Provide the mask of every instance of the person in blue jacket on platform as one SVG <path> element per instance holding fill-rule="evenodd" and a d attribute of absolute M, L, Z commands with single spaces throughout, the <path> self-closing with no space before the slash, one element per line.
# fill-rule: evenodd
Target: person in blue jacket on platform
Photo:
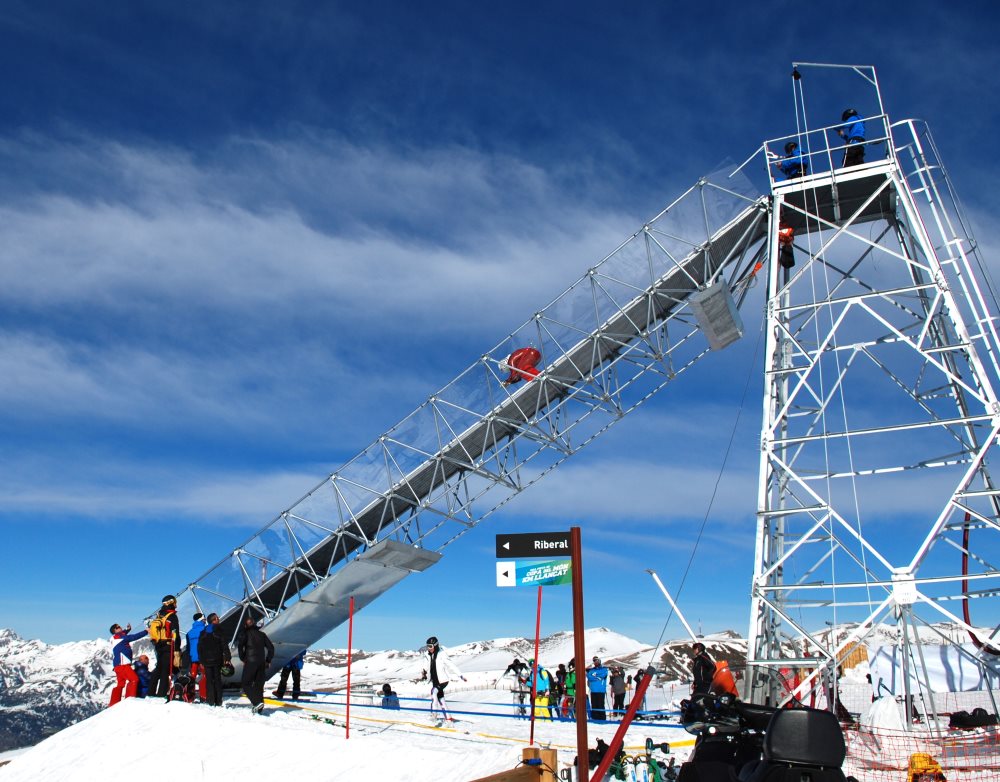
<path fill-rule="evenodd" d="M 808 163 L 803 157 L 798 148 L 798 143 L 794 141 L 789 141 L 784 145 L 785 157 L 773 163 L 782 173 L 786 179 L 793 179 L 808 174 Z"/>
<path fill-rule="evenodd" d="M 609 669 L 603 665 L 599 657 L 595 656 L 592 661 L 593 665 L 586 669 L 587 683 L 590 689 L 591 713 L 591 718 L 595 720 L 606 720 L 605 702 Z"/>
<path fill-rule="evenodd" d="M 847 145 L 843 163 L 844 168 L 864 163 L 865 151 L 864 145 L 866 136 L 865 126 L 855 109 L 849 108 L 844 111 L 842 115 L 843 124 L 837 130 L 838 135 L 845 140 Z"/>

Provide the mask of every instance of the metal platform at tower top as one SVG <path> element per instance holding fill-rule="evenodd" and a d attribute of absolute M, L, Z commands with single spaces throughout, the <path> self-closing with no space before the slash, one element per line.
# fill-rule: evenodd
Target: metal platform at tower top
<path fill-rule="evenodd" d="M 997 341 L 988 298 L 976 283 L 975 255 L 929 136 L 916 122 L 890 124 L 884 113 L 869 116 L 868 161 L 844 169 L 835 125 L 795 134 L 810 163 L 808 175 L 784 181 L 768 161 L 770 195 L 761 195 L 737 172 L 702 179 L 450 383 L 178 594 L 181 619 L 195 611 L 219 613 L 226 638 L 233 639 L 246 616 L 264 621 L 277 650 L 274 669 L 345 621 L 351 597 L 360 609 L 410 574 L 432 566 L 448 546 L 710 353 L 743 331 L 736 309 L 762 277 L 767 277 L 767 350 L 751 642 L 754 693 L 780 700 L 770 672 L 818 653 L 831 668 L 916 590 L 904 613 L 916 622 L 913 603 L 938 597 L 932 584 L 960 584 L 962 573 L 939 566 L 923 583 L 916 572 L 936 561 L 936 544 L 967 554 L 966 577 L 983 585 L 978 598 L 997 596 L 992 542 L 974 550 L 945 536 L 960 530 L 946 509 L 969 511 L 978 534 L 1000 528 L 987 454 L 996 438 Z M 927 472 L 949 473 L 947 497 L 933 499 L 934 517 L 913 561 L 894 565 L 880 536 L 866 531 L 868 498 L 840 488 L 872 477 Z M 896 403 L 885 426 L 876 424 L 851 375 L 865 363 L 864 388 L 873 368 L 924 416 L 906 418 Z M 806 614 L 832 609 L 835 620 L 857 621 L 858 632 L 831 645 Z M 536 378 L 519 380 L 505 359 L 528 344 L 543 356 Z M 889 439 L 906 463 L 878 462 L 879 453 L 857 442 Z M 832 426 L 830 415 L 836 405 L 857 413 L 862 427 L 844 413 L 842 426 Z M 898 347 L 913 354 L 914 363 L 897 363 L 881 353 Z M 948 442 L 922 446 L 917 434 L 934 429 Z M 976 491 L 949 474 L 962 469 L 979 478 Z M 790 228 L 794 268 L 779 263 Z M 765 154 L 786 141 L 778 138 L 761 146 Z"/>

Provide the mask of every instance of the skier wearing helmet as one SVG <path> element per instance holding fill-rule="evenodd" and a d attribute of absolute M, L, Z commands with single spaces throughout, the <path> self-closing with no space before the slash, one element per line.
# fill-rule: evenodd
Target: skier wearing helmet
<path fill-rule="evenodd" d="M 432 717 L 438 709 L 442 720 L 455 721 L 447 712 L 444 694 L 444 689 L 452 678 L 456 677 L 465 680 L 458 668 L 447 656 L 442 650 L 436 636 L 430 636 L 426 642 L 426 647 L 429 657 L 429 665 L 432 701 L 431 706 Z"/>
<path fill-rule="evenodd" d="M 864 163 L 865 151 L 864 147 L 865 139 L 865 126 L 863 121 L 859 118 L 858 113 L 854 108 L 844 109 L 842 116 L 843 124 L 837 130 L 838 135 L 845 140 L 847 145 L 843 163 L 844 168 Z"/>

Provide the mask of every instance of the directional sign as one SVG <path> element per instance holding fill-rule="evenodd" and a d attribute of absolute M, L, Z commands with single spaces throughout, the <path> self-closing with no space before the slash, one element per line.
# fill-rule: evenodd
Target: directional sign
<path fill-rule="evenodd" d="M 525 533 L 521 534 L 496 534 L 496 558 L 522 558 L 570 556 L 570 532 Z"/>
<path fill-rule="evenodd" d="M 562 585 L 571 583 L 572 577 L 571 559 L 533 560 L 524 562 L 508 561 L 496 562 L 498 587 L 531 586 Z"/>

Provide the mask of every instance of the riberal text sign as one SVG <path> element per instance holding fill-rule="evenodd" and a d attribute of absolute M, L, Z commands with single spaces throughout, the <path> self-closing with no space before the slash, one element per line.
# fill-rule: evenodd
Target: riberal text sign
<path fill-rule="evenodd" d="M 526 533 L 516 534 L 496 534 L 496 555 L 498 559 L 511 558 L 537 558 L 566 557 L 570 555 L 570 532 L 563 532 Z"/>

